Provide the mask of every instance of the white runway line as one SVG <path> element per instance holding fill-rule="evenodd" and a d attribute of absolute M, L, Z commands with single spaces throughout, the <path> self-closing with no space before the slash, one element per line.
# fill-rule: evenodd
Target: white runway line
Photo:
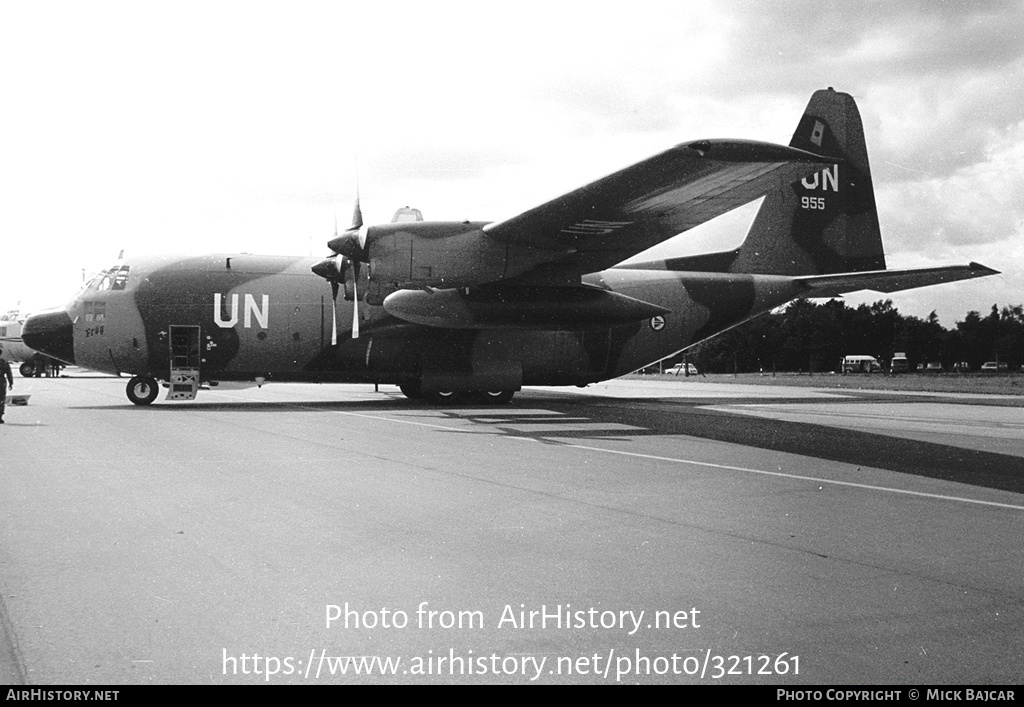
<path fill-rule="evenodd" d="M 840 481 L 780 472 L 775 472 L 721 464 L 651 455 L 570 444 L 566 446 L 598 452 L 699 466 L 806 481 L 894 493 L 958 502 L 984 505 L 1024 511 L 1024 506 L 961 497 L 927 493 L 859 483 Z"/>

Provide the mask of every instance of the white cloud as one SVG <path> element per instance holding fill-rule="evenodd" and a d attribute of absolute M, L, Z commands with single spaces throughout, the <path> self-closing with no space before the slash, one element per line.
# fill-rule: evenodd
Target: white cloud
<path fill-rule="evenodd" d="M 890 252 L 915 251 L 951 252 L 959 246 L 989 243 L 1024 242 L 1024 120 L 1011 129 L 987 136 L 986 145 L 978 159 L 947 176 L 916 174 L 918 178 L 893 182 L 878 190 L 878 199 L 883 222 L 888 227 L 883 232 Z"/>
<path fill-rule="evenodd" d="M 322 251 L 336 213 L 346 223 L 354 194 L 356 155 L 366 220 L 386 221 L 397 206 L 412 202 L 430 218 L 504 218 L 686 139 L 732 136 L 786 143 L 812 90 L 830 85 L 856 95 L 864 117 L 887 245 L 893 257 L 1005 258 L 1020 240 L 1023 48 L 1018 31 L 1024 19 L 1021 3 L 773 3 L 519 3 L 505 7 L 465 2 L 413 3 L 180 3 L 164 6 L 123 2 L 13 4 L 0 29 L 0 91 L 5 98 L 0 151 L 0 227 L 5 235 L 5 261 L 20 264 L 0 282 L 0 303 L 46 299 L 50 291 L 73 289 L 79 270 L 100 268 L 120 251 L 188 250 Z M 1024 279 L 1007 274 L 1008 297 Z M 742 219 L 730 217 L 728 232 L 742 232 Z M 665 247 L 687 249 L 695 237 Z"/>

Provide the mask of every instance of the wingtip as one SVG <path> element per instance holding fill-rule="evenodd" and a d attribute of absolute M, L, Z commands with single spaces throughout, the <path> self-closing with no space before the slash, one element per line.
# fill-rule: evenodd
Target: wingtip
<path fill-rule="evenodd" d="M 1001 274 L 1001 272 L 973 261 L 969 263 L 968 267 L 973 270 L 984 271 L 987 275 Z"/>

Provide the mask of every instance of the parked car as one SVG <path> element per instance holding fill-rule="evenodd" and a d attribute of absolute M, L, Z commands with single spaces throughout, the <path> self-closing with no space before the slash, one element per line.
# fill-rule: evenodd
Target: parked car
<path fill-rule="evenodd" d="M 995 372 L 1008 371 L 1008 364 L 1005 362 L 1000 362 L 990 361 L 982 364 L 981 369 L 982 372 Z"/>
<path fill-rule="evenodd" d="M 941 362 L 930 362 L 925 366 L 924 373 L 940 373 L 944 370 Z"/>
<path fill-rule="evenodd" d="M 664 372 L 667 374 L 676 375 L 698 375 L 698 370 L 694 364 L 690 363 L 685 364 L 681 363 L 680 362 Z M 684 370 L 684 365 L 687 367 Z"/>
<path fill-rule="evenodd" d="M 970 367 L 968 363 L 962 361 L 953 364 L 952 370 L 956 372 L 970 372 Z"/>
<path fill-rule="evenodd" d="M 909 362 L 904 352 L 896 352 L 891 360 L 890 369 L 891 373 L 899 373 L 909 371 Z"/>

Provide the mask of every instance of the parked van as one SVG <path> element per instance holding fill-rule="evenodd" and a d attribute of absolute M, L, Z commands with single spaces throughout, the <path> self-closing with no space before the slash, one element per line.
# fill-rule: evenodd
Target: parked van
<path fill-rule="evenodd" d="M 904 352 L 895 352 L 891 361 L 891 365 L 890 369 L 891 373 L 900 373 L 909 371 L 909 362 Z"/>
<path fill-rule="evenodd" d="M 849 355 L 844 358 L 842 368 L 844 373 L 864 372 L 869 373 L 881 371 L 881 365 L 875 357 L 863 355 Z"/>

